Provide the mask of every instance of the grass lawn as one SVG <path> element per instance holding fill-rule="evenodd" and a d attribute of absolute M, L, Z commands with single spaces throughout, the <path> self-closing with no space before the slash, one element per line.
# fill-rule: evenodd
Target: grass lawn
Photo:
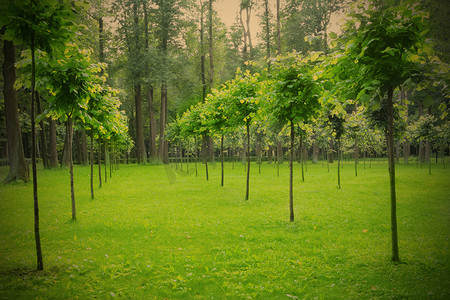
<path fill-rule="evenodd" d="M 288 163 L 282 164 L 278 178 L 275 165 L 263 164 L 259 174 L 257 164 L 252 164 L 250 183 L 250 200 L 245 201 L 245 170 L 243 164 L 226 164 L 224 188 L 220 186 L 220 163 L 210 167 L 210 180 L 206 182 L 203 165 L 199 165 L 199 175 L 195 176 L 194 164 L 190 164 L 189 174 L 183 169 L 160 165 L 122 165 L 99 190 L 96 177 L 95 200 L 90 200 L 89 167 L 76 166 L 74 170 L 78 220 L 72 223 L 69 178 L 68 170 L 39 170 L 38 175 L 42 242 L 45 270 L 37 273 L 34 238 L 32 184 L 17 183 L 0 187 L 0 299 L 87 299 L 91 298 L 172 299 L 394 299 L 450 299 L 450 169 L 433 164 L 432 175 L 428 175 L 428 167 L 418 168 L 415 164 L 397 165 L 397 182 L 400 264 L 390 263 L 390 208 L 387 163 L 383 161 L 359 166 L 358 178 L 354 176 L 353 164 L 347 162 L 342 169 L 342 189 L 337 189 L 336 164 L 332 164 L 329 173 L 325 164 L 308 165 L 305 182 L 301 182 L 300 166 L 295 164 L 294 192 L 295 222 L 289 222 Z M 1 167 L 0 178 L 6 176 L 7 168 Z"/>

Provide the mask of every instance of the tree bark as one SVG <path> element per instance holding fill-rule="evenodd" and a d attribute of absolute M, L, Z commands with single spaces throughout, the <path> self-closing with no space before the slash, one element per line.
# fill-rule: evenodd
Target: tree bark
<path fill-rule="evenodd" d="M 35 67 L 35 56 L 34 35 L 32 32 L 31 43 L 32 71 L 31 82 L 31 125 L 32 147 L 32 171 L 33 185 L 34 219 L 35 240 L 37 256 L 37 270 L 44 270 L 43 262 L 41 244 L 40 238 L 39 209 L 38 199 L 37 180 L 36 152 L 36 140 L 35 117 L 35 78 L 36 74 Z"/>
<path fill-rule="evenodd" d="M 70 149 L 70 151 L 68 151 L 68 157 L 70 172 L 70 185 L 71 193 L 72 213 L 72 220 L 75 221 L 76 219 L 76 210 L 75 199 L 74 188 L 73 167 L 72 149 L 73 133 L 73 123 L 71 117 L 69 116 L 67 121 L 66 124 L 66 133 L 68 133 L 68 149 Z"/>
<path fill-rule="evenodd" d="M 136 132 L 136 140 L 137 158 L 138 164 L 146 164 L 146 152 L 144 138 L 143 125 L 142 102 L 141 85 L 136 83 L 135 88 L 135 110 Z"/>
<path fill-rule="evenodd" d="M 338 138 L 337 141 L 337 149 L 338 163 L 337 167 L 338 181 L 338 186 L 339 190 L 341 188 L 340 173 L 341 158 L 340 151 L 341 147 L 340 138 Z"/>
<path fill-rule="evenodd" d="M 41 156 L 43 161 L 43 165 L 45 169 L 49 168 L 48 154 L 47 147 L 47 142 L 45 132 L 45 128 L 44 124 L 43 119 L 39 122 L 40 128 L 41 149 Z M 37 113 L 40 115 L 42 113 L 41 104 L 39 94 L 36 90 L 36 95 Z"/>
<path fill-rule="evenodd" d="M 222 131 L 221 138 L 221 186 L 224 186 L 224 135 Z"/>
<path fill-rule="evenodd" d="M 28 165 L 25 159 L 18 112 L 17 95 L 14 87 L 14 83 L 16 79 L 16 72 L 14 64 L 15 63 L 16 51 L 13 42 L 5 40 L 4 43 L 4 60 L 3 65 L 4 87 L 3 91 L 5 104 L 5 112 L 9 165 L 9 171 L 2 183 L 7 183 L 16 180 L 21 180 L 25 182 L 29 182 L 29 172 Z"/>
<path fill-rule="evenodd" d="M 153 97 L 153 88 L 154 87 L 150 86 L 147 91 L 147 97 L 149 109 L 150 132 L 149 139 L 149 150 L 150 160 L 153 162 L 157 160 L 157 152 L 156 141 L 157 131 L 156 120 L 154 116 Z"/>
<path fill-rule="evenodd" d="M 290 125 L 290 154 L 289 167 L 290 171 L 289 184 L 290 188 L 289 192 L 290 200 L 290 222 L 294 222 L 294 216 L 293 195 L 293 171 L 294 151 L 294 139 L 295 135 L 294 124 L 291 120 Z"/>
<path fill-rule="evenodd" d="M 277 22 L 276 31 L 277 49 L 277 55 L 281 55 L 281 34 L 280 15 L 280 0 L 277 0 L 276 3 L 276 24 Z"/>
<path fill-rule="evenodd" d="M 94 190 L 93 185 L 94 167 L 94 133 L 92 129 L 91 128 L 90 142 L 91 140 L 90 155 L 90 185 L 91 195 L 91 199 L 94 199 Z"/>
<path fill-rule="evenodd" d="M 396 200 L 395 173 L 394 146 L 394 131 L 393 108 L 393 93 L 394 89 L 392 88 L 388 88 L 387 103 L 388 120 L 387 135 L 388 156 L 389 164 L 390 189 L 391 207 L 391 228 L 392 250 L 392 262 L 399 262 L 398 236 L 397 227 Z"/>
<path fill-rule="evenodd" d="M 249 184 L 250 166 L 250 125 L 248 120 L 246 125 L 247 133 L 247 168 L 246 187 L 246 193 L 245 200 L 248 200 L 249 198 Z"/>
<path fill-rule="evenodd" d="M 159 154 L 160 160 L 164 162 L 165 154 L 168 150 L 165 146 L 165 128 L 166 124 L 167 108 L 167 85 L 164 81 L 161 85 L 161 100 L 160 121 L 160 127 L 159 148 Z"/>

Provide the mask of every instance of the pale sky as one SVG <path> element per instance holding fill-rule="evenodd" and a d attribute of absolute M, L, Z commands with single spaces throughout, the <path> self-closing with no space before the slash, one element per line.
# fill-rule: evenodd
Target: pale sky
<path fill-rule="evenodd" d="M 218 15 L 228 28 L 234 23 L 237 16 L 239 12 L 240 4 L 241 0 L 216 0 L 213 4 L 213 8 L 217 11 Z M 251 33 L 252 41 L 257 42 L 257 35 L 261 30 L 259 23 L 260 21 L 258 16 L 262 9 L 262 1 L 258 1 L 258 6 L 252 10 L 251 19 L 250 29 Z M 342 16 L 338 14 L 332 15 L 328 30 L 337 33 L 340 27 L 338 24 Z M 272 15 L 275 17 L 276 11 L 276 0 L 269 0 L 269 4 Z M 283 7 L 285 1 L 281 0 L 281 10 Z M 244 21 L 245 23 L 245 16 Z"/>

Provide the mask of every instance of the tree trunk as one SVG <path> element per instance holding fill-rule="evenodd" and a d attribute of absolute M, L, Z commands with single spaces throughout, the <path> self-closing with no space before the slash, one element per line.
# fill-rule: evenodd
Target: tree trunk
<path fill-rule="evenodd" d="M 210 92 L 213 86 L 214 73 L 213 54 L 213 11 L 212 6 L 213 0 L 209 0 L 209 5 L 208 14 L 209 22 L 208 26 L 209 32 L 209 64 L 210 68 L 209 75 L 209 90 Z"/>
<path fill-rule="evenodd" d="M 153 162 L 157 160 L 157 152 L 156 141 L 157 131 L 156 120 L 154 116 L 153 99 L 153 88 L 154 87 L 150 86 L 147 91 L 147 96 L 149 111 L 150 132 L 149 139 L 149 150 L 150 160 Z"/>
<path fill-rule="evenodd" d="M 73 167 L 72 149 L 73 133 L 73 123 L 71 117 L 69 116 L 67 121 L 66 122 L 66 133 L 68 133 L 68 149 L 70 149 L 68 152 L 68 157 L 70 172 L 70 185 L 71 193 L 72 213 L 72 220 L 75 221 L 76 219 L 76 210 L 75 199 L 74 188 Z"/>
<path fill-rule="evenodd" d="M 40 238 L 39 219 L 38 191 L 37 188 L 37 177 L 36 154 L 36 140 L 35 117 L 35 78 L 36 74 L 35 69 L 35 53 L 34 40 L 34 36 L 32 33 L 31 42 L 32 70 L 31 83 L 31 124 L 32 146 L 32 168 L 34 209 L 34 222 L 35 238 L 37 257 L 37 270 L 44 270 Z"/>
<path fill-rule="evenodd" d="M 299 161 L 301 164 L 302 178 L 302 182 L 306 181 L 305 180 L 304 175 L 304 168 L 303 161 L 304 163 L 303 154 L 303 135 L 300 135 L 300 139 L 299 152 Z"/>
<path fill-rule="evenodd" d="M 407 164 L 408 164 L 409 160 L 410 150 L 410 145 L 408 139 L 405 137 L 403 141 L 403 155 L 404 163 Z"/>
<path fill-rule="evenodd" d="M 313 164 L 317 164 L 319 159 L 319 148 L 317 140 L 317 138 L 315 135 L 313 143 L 312 158 L 312 162 Z"/>
<path fill-rule="evenodd" d="M 41 155 L 43 162 L 43 164 L 44 168 L 48 169 L 49 167 L 48 155 L 47 146 L 47 142 L 45 132 L 45 128 L 44 124 L 43 119 L 39 122 L 40 128 L 41 148 Z M 36 90 L 36 96 L 37 111 L 39 115 L 42 113 L 41 104 L 39 94 Z"/>
<path fill-rule="evenodd" d="M 277 0 L 276 3 L 276 16 L 277 22 L 276 31 L 277 49 L 277 54 L 280 55 L 281 53 L 281 34 L 280 15 L 280 0 Z"/>
<path fill-rule="evenodd" d="M 63 153 L 61 164 L 62 167 L 70 167 L 70 158 L 69 151 L 71 154 L 72 150 L 69 144 L 70 133 L 66 130 L 68 130 L 68 127 L 66 126 L 64 142 Z"/>
<path fill-rule="evenodd" d="M 141 85 L 136 83 L 135 88 L 135 109 L 136 115 L 135 113 L 136 129 L 136 140 L 137 158 L 138 164 L 146 164 L 146 152 L 144 139 L 143 124 L 142 104 Z M 105 159 L 106 161 L 106 156 Z"/>
<path fill-rule="evenodd" d="M 290 173 L 289 184 L 290 188 L 289 192 L 290 200 L 290 222 L 294 222 L 294 216 L 293 195 L 293 170 L 294 150 L 294 139 L 295 135 L 294 124 L 291 120 L 290 125 L 290 130 L 291 128 L 290 137 L 290 156 L 289 165 Z"/>
<path fill-rule="evenodd" d="M 391 204 L 391 227 L 392 249 L 392 262 L 399 262 L 398 236 L 397 229 L 396 200 L 395 175 L 394 146 L 394 131 L 393 108 L 393 88 L 388 88 L 387 107 L 388 116 L 387 139 L 388 152 L 389 168 L 390 186 Z"/>
<path fill-rule="evenodd" d="M 21 180 L 25 182 L 29 182 L 29 172 L 28 165 L 25 159 L 18 112 L 17 95 L 14 87 L 14 83 L 16 79 L 15 60 L 15 47 L 12 42 L 5 40 L 4 43 L 4 61 L 3 65 L 4 87 L 3 91 L 5 104 L 5 110 L 6 124 L 9 166 L 9 172 L 3 182 L 6 183 L 16 180 Z"/>
<path fill-rule="evenodd" d="M 160 127 L 159 148 L 159 156 L 160 160 L 164 162 L 165 153 L 169 150 L 165 148 L 165 128 L 166 124 L 167 108 L 167 85 L 164 81 L 161 85 L 161 100 L 160 121 Z"/>
<path fill-rule="evenodd" d="M 102 151 L 101 150 L 101 145 L 102 143 L 101 138 L 98 143 L 98 149 L 97 153 L 98 157 L 98 165 L 99 181 L 99 188 L 103 187 L 102 186 L 101 168 L 101 155 Z"/>
<path fill-rule="evenodd" d="M 221 186 L 224 186 L 224 135 L 222 131 L 221 140 Z"/>
<path fill-rule="evenodd" d="M 50 118 L 48 119 L 49 123 L 49 138 L 50 158 L 50 166 L 51 168 L 55 168 L 59 166 L 57 148 L 56 124 L 55 120 L 54 120 Z"/>
<path fill-rule="evenodd" d="M 104 148 L 104 171 L 105 173 L 104 178 L 104 182 L 107 183 L 107 166 L 109 163 L 109 157 L 108 146 L 108 142 L 106 139 L 103 144 Z"/>
<path fill-rule="evenodd" d="M 337 166 L 338 182 L 338 186 L 339 190 L 341 188 L 340 175 L 340 170 L 341 160 L 340 149 L 341 147 L 340 142 L 340 138 L 338 138 L 337 141 L 338 145 L 337 146 L 338 165 Z"/>
<path fill-rule="evenodd" d="M 247 168 L 246 187 L 246 193 L 245 200 L 248 200 L 249 198 L 249 185 L 250 167 L 250 125 L 248 120 L 246 125 L 247 139 Z"/>
<path fill-rule="evenodd" d="M 94 190 L 93 185 L 94 167 L 94 133 L 92 129 L 91 130 L 91 134 L 90 138 L 91 142 L 90 153 L 90 174 L 90 183 L 91 195 L 91 199 L 94 199 Z"/>
<path fill-rule="evenodd" d="M 354 155 L 355 163 L 355 177 L 359 176 L 358 175 L 358 166 L 359 154 L 359 150 L 358 141 L 356 138 L 355 143 Z"/>
<path fill-rule="evenodd" d="M 268 157 L 268 164 L 271 164 L 272 162 L 273 148 L 270 144 L 268 147 L 267 159 Z"/>

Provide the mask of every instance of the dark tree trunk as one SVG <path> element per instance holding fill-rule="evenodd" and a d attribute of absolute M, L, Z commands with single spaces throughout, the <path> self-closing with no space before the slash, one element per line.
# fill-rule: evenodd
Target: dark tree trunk
<path fill-rule="evenodd" d="M 50 158 L 50 167 L 53 168 L 57 168 L 59 165 L 58 160 L 57 145 L 56 124 L 55 120 L 54 120 L 50 118 L 48 119 L 49 123 L 49 138 Z"/>
<path fill-rule="evenodd" d="M 306 181 L 305 180 L 304 175 L 304 166 L 303 149 L 303 135 L 300 135 L 300 139 L 299 154 L 299 160 L 301 164 L 302 178 L 302 182 Z"/>
<path fill-rule="evenodd" d="M 32 168 L 34 209 L 34 222 L 35 238 L 37 257 L 37 270 L 44 270 L 42 254 L 40 237 L 39 220 L 39 206 L 38 201 L 37 178 L 36 153 L 36 140 L 35 117 L 35 78 L 36 74 L 35 69 L 35 54 L 34 39 L 34 35 L 32 35 L 31 40 L 32 71 L 31 82 L 31 125 L 32 147 Z"/>
<path fill-rule="evenodd" d="M 144 138 L 143 125 L 142 104 L 142 100 L 141 85 L 136 83 L 135 88 L 135 109 L 136 115 L 135 113 L 136 129 L 136 140 L 137 158 L 138 164 L 146 164 L 146 152 Z M 105 159 L 106 161 L 106 156 Z"/>
<path fill-rule="evenodd" d="M 280 12 L 280 0 L 277 0 L 276 3 L 276 16 L 277 22 L 276 31 L 277 49 L 277 54 L 280 55 L 281 53 L 281 35 Z"/>
<path fill-rule="evenodd" d="M 407 164 L 409 163 L 410 147 L 410 145 L 408 139 L 405 137 L 403 141 L 403 155 L 404 163 Z"/>
<path fill-rule="evenodd" d="M 354 155 L 355 163 L 355 177 L 359 176 L 358 175 L 358 168 L 359 152 L 359 148 L 357 139 L 356 138 L 355 143 Z"/>
<path fill-rule="evenodd" d="M 268 164 L 271 164 L 272 163 L 273 147 L 270 145 L 269 144 L 267 156 L 268 158 Z"/>
<path fill-rule="evenodd" d="M 100 138 L 98 144 L 98 149 L 97 153 L 98 157 L 98 166 L 99 182 L 99 188 L 103 187 L 102 186 L 102 182 L 101 169 L 101 158 L 102 160 L 101 152 L 102 154 L 101 146 L 102 142 Z"/>
<path fill-rule="evenodd" d="M 49 164 L 47 146 L 47 141 L 45 133 L 45 128 L 44 124 L 43 119 L 39 122 L 40 127 L 41 151 L 41 155 L 43 162 L 43 164 L 44 168 L 48 169 L 49 168 Z M 36 90 L 36 95 L 37 113 L 40 115 L 42 113 L 40 97 L 39 98 L 39 94 Z"/>
<path fill-rule="evenodd" d="M 222 131 L 221 140 L 221 186 L 224 186 L 224 135 Z"/>
<path fill-rule="evenodd" d="M 294 222 L 294 215 L 293 194 L 293 171 L 294 151 L 294 139 L 295 135 L 294 124 L 291 120 L 290 125 L 290 154 L 289 167 L 290 171 L 289 184 L 290 188 L 289 192 L 290 200 L 290 222 Z"/>
<path fill-rule="evenodd" d="M 317 136 L 315 136 L 314 139 L 312 149 L 313 147 L 312 154 L 312 162 L 313 164 L 317 164 L 319 159 L 319 148 L 317 140 Z"/>
<path fill-rule="evenodd" d="M 108 142 L 106 139 L 103 144 L 104 148 L 104 179 L 105 185 L 107 182 L 107 166 L 109 162 L 108 144 Z"/>
<path fill-rule="evenodd" d="M 90 172 L 90 183 L 91 195 L 91 199 L 94 199 L 94 190 L 93 186 L 94 168 L 94 133 L 92 129 L 91 128 L 90 142 L 91 140 L 90 155 Z"/>
<path fill-rule="evenodd" d="M 153 88 L 154 87 L 150 86 L 147 91 L 147 96 L 149 111 L 150 130 L 149 141 L 149 146 L 150 158 L 152 162 L 156 161 L 158 156 L 157 153 L 156 139 L 157 131 L 156 120 L 154 116 L 153 97 Z"/>
<path fill-rule="evenodd" d="M 71 117 L 69 116 L 67 121 L 66 124 L 66 132 L 68 135 L 68 149 L 70 149 L 68 152 L 68 157 L 70 172 L 70 185 L 71 193 L 72 213 L 72 220 L 75 221 L 76 219 L 76 210 L 75 199 L 74 188 L 73 167 L 72 151 L 73 131 L 73 123 Z"/>
<path fill-rule="evenodd" d="M 160 121 L 160 127 L 159 148 L 159 154 L 160 160 L 164 162 L 165 154 L 168 150 L 165 146 L 165 128 L 166 124 L 167 108 L 167 85 L 166 83 L 162 83 L 161 88 L 161 100 Z"/>
<path fill-rule="evenodd" d="M 250 125 L 248 120 L 246 125 L 247 139 L 247 168 L 246 187 L 246 193 L 245 200 L 248 200 L 249 198 L 249 185 L 250 167 Z"/>
<path fill-rule="evenodd" d="M 213 86 L 214 74 L 213 53 L 213 10 L 212 6 L 213 0 L 209 0 L 209 4 L 208 15 L 209 22 L 208 26 L 209 32 L 209 79 L 209 89 L 211 92 L 211 90 Z"/>
<path fill-rule="evenodd" d="M 340 176 L 340 172 L 341 166 L 340 168 L 341 162 L 341 158 L 340 151 L 341 147 L 340 138 L 338 138 L 337 141 L 337 149 L 338 163 L 337 167 L 338 181 L 338 187 L 340 190 L 341 186 Z"/>
<path fill-rule="evenodd" d="M 388 88 L 387 107 L 388 116 L 387 139 L 388 152 L 389 168 L 390 186 L 391 204 L 391 227 L 392 249 L 392 261 L 397 262 L 399 261 L 398 237 L 397 226 L 396 201 L 395 174 L 394 146 L 394 131 L 393 108 L 393 88 Z"/>
<path fill-rule="evenodd" d="M 70 153 L 72 152 L 72 148 L 68 148 L 70 147 L 72 143 L 69 141 L 70 135 L 71 134 L 67 131 L 68 129 L 68 127 L 66 126 L 64 142 L 63 153 L 61 164 L 62 167 L 70 167 Z"/>
<path fill-rule="evenodd" d="M 5 110 L 6 124 L 9 166 L 9 172 L 3 182 L 6 183 L 16 180 L 21 180 L 25 182 L 29 182 L 29 172 L 28 165 L 25 159 L 18 112 L 17 95 L 14 87 L 14 83 L 16 79 L 15 60 L 15 47 L 13 43 L 5 40 L 4 43 L 4 61 L 3 65 L 4 87 L 3 91 L 5 104 Z"/>

